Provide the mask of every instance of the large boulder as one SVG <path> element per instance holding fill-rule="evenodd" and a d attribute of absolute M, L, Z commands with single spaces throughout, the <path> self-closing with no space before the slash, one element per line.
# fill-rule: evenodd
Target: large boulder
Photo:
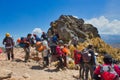
<path fill-rule="evenodd" d="M 11 70 L 1 69 L 0 70 L 0 80 L 6 79 L 11 77 L 12 75 L 12 71 Z"/>
<path fill-rule="evenodd" d="M 93 24 L 88 24 L 84 23 L 84 20 L 83 19 L 79 19 L 73 16 L 69 15 L 61 15 L 58 20 L 56 20 L 52 22 L 51 22 L 50 26 L 51 26 L 48 30 L 48 36 L 50 36 L 50 37 L 55 34 L 57 33 L 59 35 L 60 39 L 61 39 L 65 42 L 69 42 L 67 41 L 71 40 L 72 37 L 78 37 L 74 39 L 79 39 L 80 44 L 77 46 L 79 50 L 82 47 L 80 46 L 87 47 L 88 44 L 93 44 L 94 48 L 95 46 L 95 51 L 102 54 L 104 53 L 108 53 L 112 55 L 114 58 L 119 59 L 120 59 L 120 57 L 117 56 L 120 55 L 120 49 L 113 48 L 113 47 L 107 44 L 103 41 L 98 33 L 98 32 L 97 28 L 92 25 Z M 74 49 L 73 47 L 69 50 L 73 53 Z"/>
<path fill-rule="evenodd" d="M 71 41 L 71 38 L 75 36 L 76 37 L 81 41 L 84 41 L 91 38 L 100 37 L 100 35 L 98 33 L 97 27 L 96 29 L 92 24 L 85 24 L 83 19 L 79 19 L 74 17 L 70 15 L 61 15 L 58 20 L 51 22 L 50 26 L 51 26 L 48 31 L 48 36 L 52 36 L 54 33 L 58 33 L 60 38 L 61 39 L 68 42 L 70 39 Z"/>

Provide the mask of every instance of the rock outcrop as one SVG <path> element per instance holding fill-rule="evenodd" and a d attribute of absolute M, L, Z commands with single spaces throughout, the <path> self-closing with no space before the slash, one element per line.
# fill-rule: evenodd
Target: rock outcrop
<path fill-rule="evenodd" d="M 51 26 L 48 31 L 48 36 L 51 36 L 55 34 L 53 33 L 57 33 L 59 35 L 60 39 L 61 39 L 65 42 L 67 42 L 73 38 L 71 37 L 77 37 L 79 39 L 79 43 L 81 43 L 77 46 L 79 50 L 80 47 L 81 49 L 81 46 L 85 47 L 89 44 L 93 44 L 94 48 L 95 46 L 95 51 L 103 55 L 104 53 L 108 53 L 112 55 L 114 58 L 119 59 L 120 59 L 120 57 L 117 56 L 120 55 L 120 49 L 113 48 L 113 47 L 107 44 L 103 41 L 98 33 L 98 31 L 96 27 L 95 27 L 91 24 L 85 24 L 83 19 L 79 19 L 74 17 L 70 15 L 61 15 L 58 20 L 51 22 L 50 26 L 51 24 Z M 74 49 L 72 46 L 71 53 Z"/>
<path fill-rule="evenodd" d="M 48 36 L 50 36 L 54 34 L 54 33 L 58 33 L 58 34 L 60 38 L 61 39 L 65 41 L 69 41 L 72 37 L 77 37 L 79 40 L 80 41 L 82 42 L 88 39 L 94 38 L 96 37 L 100 37 L 100 34 L 99 36 L 97 28 L 90 24 L 85 24 L 83 19 L 79 19 L 74 17 L 70 15 L 61 15 L 58 20 L 51 22 L 50 26 L 51 24 L 51 26 L 48 31 Z"/>

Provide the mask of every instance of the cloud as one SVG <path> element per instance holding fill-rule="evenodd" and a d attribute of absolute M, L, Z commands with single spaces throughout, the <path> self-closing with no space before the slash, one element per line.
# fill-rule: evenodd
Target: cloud
<path fill-rule="evenodd" d="M 87 19 L 85 23 L 89 23 L 98 28 L 98 30 L 100 34 L 114 34 L 112 35 L 116 34 L 120 34 L 120 20 L 110 20 L 103 16 L 101 16 L 98 18 Z"/>
<path fill-rule="evenodd" d="M 74 16 L 72 17 L 78 18 L 78 16 Z"/>
<path fill-rule="evenodd" d="M 39 34 L 43 32 L 41 29 L 42 28 L 36 28 L 31 32 L 35 34 Z"/>

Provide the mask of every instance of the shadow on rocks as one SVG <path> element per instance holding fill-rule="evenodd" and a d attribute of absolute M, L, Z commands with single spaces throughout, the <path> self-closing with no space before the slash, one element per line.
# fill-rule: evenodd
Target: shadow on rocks
<path fill-rule="evenodd" d="M 31 69 L 37 70 L 41 70 L 45 68 L 39 65 L 36 66 L 32 66 Z"/>
<path fill-rule="evenodd" d="M 16 62 L 23 62 L 23 60 L 19 59 L 15 59 Z"/>
<path fill-rule="evenodd" d="M 57 72 L 61 70 L 58 69 L 48 69 L 43 71 L 52 72 Z"/>

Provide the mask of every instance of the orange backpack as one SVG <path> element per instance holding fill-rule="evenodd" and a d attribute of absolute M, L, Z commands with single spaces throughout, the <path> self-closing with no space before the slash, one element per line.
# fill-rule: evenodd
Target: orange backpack
<path fill-rule="evenodd" d="M 65 46 L 62 50 L 63 53 L 69 54 L 69 51 Z"/>
<path fill-rule="evenodd" d="M 41 42 L 37 42 L 36 45 L 36 49 L 37 51 L 41 52 L 45 49 L 45 45 L 44 47 L 43 45 Z"/>

